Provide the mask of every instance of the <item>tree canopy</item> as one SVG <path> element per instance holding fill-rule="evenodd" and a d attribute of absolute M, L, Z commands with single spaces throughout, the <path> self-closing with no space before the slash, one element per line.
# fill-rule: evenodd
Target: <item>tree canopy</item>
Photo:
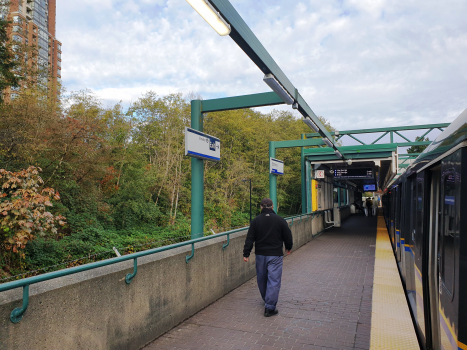
<path fill-rule="evenodd" d="M 420 145 L 416 146 L 411 146 L 411 147 L 407 149 L 407 153 L 411 154 L 414 153 L 422 153 L 427 147 L 427 145 Z M 430 141 L 428 137 L 416 137 L 416 142 L 423 141 Z"/>
<path fill-rule="evenodd" d="M 51 188 L 60 193 L 60 201 L 52 195 L 48 211 L 65 226 L 58 225 L 52 235 L 35 235 L 19 246 L 17 258 L 6 261 L 4 256 L 9 244 L 5 238 L 0 243 L 0 267 L 9 274 L 54 265 L 72 266 L 84 256 L 83 262 L 112 256 L 114 246 L 125 253 L 189 238 L 191 205 L 191 159 L 184 156 L 184 127 L 190 125 L 190 99 L 178 94 L 160 95 L 150 90 L 126 108 L 120 103 L 105 106 L 90 90 L 56 95 L 45 89 L 31 87 L 22 90 L 18 97 L 8 103 L 0 103 L 0 167 L 9 172 L 20 172 L 33 166 L 39 169 L 44 188 Z M 252 179 L 252 202 L 255 213 L 259 210 L 258 202 L 269 194 L 269 140 L 300 139 L 301 134 L 310 132 L 306 125 L 289 112 L 275 110 L 267 114 L 250 109 L 205 113 L 204 131 L 219 138 L 221 142 L 221 162 L 205 162 L 205 229 L 217 232 L 249 224 L 249 183 L 241 180 Z M 278 149 L 277 157 L 285 162 L 285 174 L 278 179 L 278 210 L 283 216 L 301 212 L 300 148 Z"/>

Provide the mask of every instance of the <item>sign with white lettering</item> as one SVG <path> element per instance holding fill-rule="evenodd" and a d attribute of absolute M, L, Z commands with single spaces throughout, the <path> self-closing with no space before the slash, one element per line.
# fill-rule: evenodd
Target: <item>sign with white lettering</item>
<path fill-rule="evenodd" d="M 214 161 L 220 161 L 220 141 L 219 139 L 188 127 L 185 127 L 185 156 L 189 156 L 201 159 L 209 160 Z"/>
<path fill-rule="evenodd" d="M 283 175 L 284 173 L 284 162 L 280 160 L 272 158 L 270 158 L 270 173 L 272 174 L 279 175 Z"/>
<path fill-rule="evenodd" d="M 323 170 L 317 170 L 316 173 L 316 178 L 324 179 L 325 177 L 325 171 Z"/>

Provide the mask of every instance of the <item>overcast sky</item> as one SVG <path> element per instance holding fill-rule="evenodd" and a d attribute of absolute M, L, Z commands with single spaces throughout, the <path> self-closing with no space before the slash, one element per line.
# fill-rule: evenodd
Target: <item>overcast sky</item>
<path fill-rule="evenodd" d="M 339 130 L 447 122 L 452 122 L 467 106 L 467 0 L 308 0 L 300 1 L 267 0 L 229 0 L 317 115 L 324 116 Z M 221 37 L 183 0 L 57 0 L 57 37 L 62 43 L 62 81 L 68 92 L 88 88 L 110 103 L 122 100 L 126 105 L 150 89 L 161 95 L 178 92 L 185 94 L 192 92 L 206 99 L 271 91 L 262 80 L 263 75 L 229 36 Z"/>

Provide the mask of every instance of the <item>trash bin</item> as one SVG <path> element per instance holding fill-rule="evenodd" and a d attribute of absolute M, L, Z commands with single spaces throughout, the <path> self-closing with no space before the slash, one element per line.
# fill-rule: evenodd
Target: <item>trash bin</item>
<path fill-rule="evenodd" d="M 350 210 L 351 214 L 355 214 L 356 212 L 356 208 L 354 204 L 351 204 L 350 206 Z"/>

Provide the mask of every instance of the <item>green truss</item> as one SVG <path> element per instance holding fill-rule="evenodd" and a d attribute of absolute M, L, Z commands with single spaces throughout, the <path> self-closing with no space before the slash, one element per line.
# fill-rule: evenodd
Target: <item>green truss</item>
<path fill-rule="evenodd" d="M 379 133 L 383 133 L 370 144 L 375 144 L 388 134 L 390 135 L 390 143 L 394 143 L 394 134 L 399 136 L 407 142 L 397 142 L 398 146 L 403 146 L 426 145 L 432 143 L 428 141 L 429 142 L 424 143 L 420 142 L 416 140 L 412 141 L 408 138 L 400 133 L 401 131 L 416 130 L 427 130 L 424 134 L 419 137 L 420 139 L 425 137 L 432 131 L 436 129 L 443 131 L 445 127 L 449 126 L 449 123 L 442 123 L 438 124 L 431 124 L 410 126 L 394 127 L 379 128 L 371 129 L 351 130 L 332 132 L 330 133 L 335 139 L 337 141 L 341 139 L 345 136 L 347 136 L 353 139 L 363 145 L 367 144 L 353 135 L 360 134 Z M 308 138 L 320 137 L 321 135 L 317 133 L 310 133 L 305 135 Z"/>

